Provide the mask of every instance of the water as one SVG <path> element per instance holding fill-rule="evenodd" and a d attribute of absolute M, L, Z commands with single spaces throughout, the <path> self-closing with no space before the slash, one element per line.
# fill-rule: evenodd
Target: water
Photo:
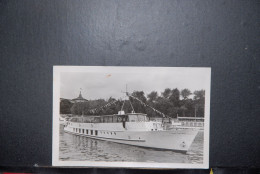
<path fill-rule="evenodd" d="M 60 128 L 60 151 L 59 156 L 60 160 L 65 161 L 99 161 L 120 162 L 124 161 L 131 162 L 147 162 L 170 163 L 203 163 L 203 131 L 200 131 L 196 137 L 187 154 L 179 153 L 171 151 L 151 149 L 133 146 L 121 144 L 105 141 L 92 139 L 90 138 L 78 136 L 63 132 L 63 128 Z"/>

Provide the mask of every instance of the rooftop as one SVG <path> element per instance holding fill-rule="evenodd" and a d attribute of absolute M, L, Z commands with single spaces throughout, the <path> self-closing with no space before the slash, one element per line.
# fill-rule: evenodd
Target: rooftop
<path fill-rule="evenodd" d="M 80 93 L 78 97 L 71 100 L 76 101 L 88 101 L 88 100 L 82 97 L 81 90 Z"/>

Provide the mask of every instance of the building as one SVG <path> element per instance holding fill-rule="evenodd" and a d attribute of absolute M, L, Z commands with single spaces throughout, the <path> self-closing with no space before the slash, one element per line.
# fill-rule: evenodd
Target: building
<path fill-rule="evenodd" d="M 82 97 L 81 90 L 80 93 L 78 97 L 71 100 L 72 103 L 87 102 L 88 100 Z"/>

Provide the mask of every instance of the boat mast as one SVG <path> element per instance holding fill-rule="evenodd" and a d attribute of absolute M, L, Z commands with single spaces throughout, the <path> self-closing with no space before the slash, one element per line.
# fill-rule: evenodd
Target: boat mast
<path fill-rule="evenodd" d="M 130 104 L 132 109 L 132 113 L 135 113 L 135 111 L 133 106 L 131 102 L 129 94 L 127 90 L 127 83 L 126 85 L 126 93 L 125 91 L 127 98 L 128 96 L 129 102 Z"/>
<path fill-rule="evenodd" d="M 128 97 L 129 101 L 130 104 L 132 109 L 132 113 L 135 113 L 135 111 L 131 102 L 129 92 L 128 94 L 127 85 L 126 83 L 126 88 L 125 92 L 122 92 L 126 94 L 125 98 L 126 97 Z M 120 112 L 124 111 L 123 110 L 124 105 L 126 101 L 126 99 L 125 99 L 123 104 L 121 108 L 121 111 Z"/>

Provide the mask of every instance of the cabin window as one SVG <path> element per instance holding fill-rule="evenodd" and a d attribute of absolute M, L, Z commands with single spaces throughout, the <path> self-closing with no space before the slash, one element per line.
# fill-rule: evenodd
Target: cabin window
<path fill-rule="evenodd" d="M 117 120 L 115 116 L 105 116 L 102 118 L 103 119 L 99 121 L 101 122 L 108 123 L 117 122 Z"/>
<path fill-rule="evenodd" d="M 108 121 L 108 117 L 106 115 L 103 119 L 103 120 L 106 124 Z"/>
<path fill-rule="evenodd" d="M 145 116 L 143 115 L 138 115 L 138 121 L 141 122 L 145 121 Z"/>
<path fill-rule="evenodd" d="M 78 131 L 76 127 L 76 133 Z"/>
<path fill-rule="evenodd" d="M 115 135 L 116 135 L 115 131 L 114 134 Z"/>
<path fill-rule="evenodd" d="M 117 122 L 117 116 L 113 116 L 113 122 Z"/>
<path fill-rule="evenodd" d="M 93 135 L 93 130 L 91 130 L 91 135 Z"/>
<path fill-rule="evenodd" d="M 75 132 L 75 128 L 73 128 L 73 132 Z"/>
<path fill-rule="evenodd" d="M 86 134 L 88 134 L 88 130 L 86 130 Z"/>
<path fill-rule="evenodd" d="M 113 122 L 113 116 L 109 116 L 108 119 L 109 117 L 108 122 L 111 123 Z"/>
<path fill-rule="evenodd" d="M 131 122 L 140 122 L 147 121 L 148 120 L 146 116 L 147 115 L 128 115 L 128 120 Z"/>
<path fill-rule="evenodd" d="M 99 131 L 95 130 L 95 135 L 98 135 L 98 132 Z"/>
<path fill-rule="evenodd" d="M 81 129 L 79 129 L 79 133 L 81 133 Z"/>
<path fill-rule="evenodd" d="M 130 122 L 135 122 L 139 119 L 137 119 L 137 115 L 129 115 L 128 117 Z"/>
<path fill-rule="evenodd" d="M 85 117 L 83 121 L 85 123 L 90 123 L 90 119 L 87 117 Z"/>
<path fill-rule="evenodd" d="M 84 129 L 82 129 L 82 133 L 84 134 Z"/>
<path fill-rule="evenodd" d="M 94 119 L 94 123 L 100 123 L 101 121 L 100 117 L 95 117 Z"/>

